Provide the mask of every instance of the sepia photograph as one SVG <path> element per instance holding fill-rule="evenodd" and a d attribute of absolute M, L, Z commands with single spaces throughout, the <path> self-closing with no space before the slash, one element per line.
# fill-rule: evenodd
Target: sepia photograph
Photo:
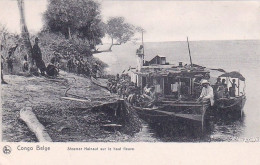
<path fill-rule="evenodd" d="M 125 1 L 79 0 L 0 0 L 1 84 L 1 142 L 131 142 L 166 143 L 239 142 L 260 142 L 260 105 L 259 101 L 260 89 L 258 85 L 260 81 L 260 1 Z"/>

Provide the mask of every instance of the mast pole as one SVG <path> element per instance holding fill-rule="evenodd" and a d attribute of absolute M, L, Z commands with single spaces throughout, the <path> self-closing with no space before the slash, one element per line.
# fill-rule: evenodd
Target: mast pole
<path fill-rule="evenodd" d="M 193 67 L 192 59 L 191 56 L 189 44 L 188 37 L 187 38 L 188 47 L 190 60 L 191 67 Z"/>
<path fill-rule="evenodd" d="M 142 31 L 142 39 L 143 51 L 143 65 L 144 63 L 144 47 L 143 34 L 143 29 Z"/>

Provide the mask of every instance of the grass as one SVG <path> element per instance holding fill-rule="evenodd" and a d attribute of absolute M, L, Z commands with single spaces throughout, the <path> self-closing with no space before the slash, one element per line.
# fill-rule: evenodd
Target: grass
<path fill-rule="evenodd" d="M 117 96 L 115 95 L 111 95 L 108 91 L 97 86 L 91 83 L 89 79 L 72 74 L 71 73 L 61 72 L 60 77 L 55 80 L 43 77 L 29 77 L 14 75 L 5 75 L 4 77 L 8 84 L 6 85 L 2 85 L 2 135 L 3 141 L 14 142 L 18 142 L 22 141 L 29 142 L 35 142 L 37 140 L 33 133 L 29 130 L 25 123 L 19 119 L 19 113 L 23 106 L 31 106 L 38 119 L 45 127 L 50 136 L 54 142 L 68 142 L 70 141 L 77 142 L 115 141 L 131 141 L 132 135 L 140 130 L 141 124 L 140 119 L 133 113 L 125 116 L 123 128 L 115 131 L 104 130 L 101 126 L 104 124 L 109 123 L 122 122 L 122 116 L 113 116 L 114 109 L 116 106 Z M 67 93 L 76 95 L 90 99 L 90 102 L 81 102 L 68 100 L 60 98 L 65 96 L 65 92 L 69 87 L 71 88 Z M 109 103 L 109 106 L 103 105 L 105 103 Z M 103 108 L 97 108 L 102 105 Z M 92 109 L 96 106 L 95 110 Z"/>

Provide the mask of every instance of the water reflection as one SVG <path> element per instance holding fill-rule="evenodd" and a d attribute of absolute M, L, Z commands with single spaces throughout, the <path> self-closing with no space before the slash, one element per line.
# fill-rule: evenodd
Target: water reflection
<path fill-rule="evenodd" d="M 223 118 L 213 122 L 213 126 L 210 133 L 210 137 L 211 141 L 235 141 L 243 134 L 245 127 L 244 118 L 245 120 L 245 116 L 244 113 L 242 117 L 238 116 L 232 117 L 229 117 Z"/>

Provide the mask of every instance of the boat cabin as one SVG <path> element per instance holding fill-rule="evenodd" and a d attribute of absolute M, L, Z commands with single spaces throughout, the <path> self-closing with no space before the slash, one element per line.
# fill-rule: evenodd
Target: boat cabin
<path fill-rule="evenodd" d="M 166 65 L 167 64 L 166 61 L 166 57 L 157 55 L 158 56 L 156 56 L 149 61 L 148 61 L 146 65 Z"/>
<path fill-rule="evenodd" d="M 131 76 L 131 81 L 137 84 L 142 90 L 146 85 L 155 87 L 155 92 L 159 95 L 165 98 L 179 99 L 180 98 L 194 99 L 199 97 L 201 90 L 200 83 L 201 79 L 205 79 L 209 75 L 209 71 L 205 70 L 205 68 L 200 66 L 192 66 L 188 65 L 182 66 L 184 65 L 180 62 L 178 66 L 170 64 L 166 65 L 166 59 L 164 56 L 163 61 L 158 62 L 159 56 L 157 56 L 151 61 L 155 61 L 156 65 L 154 63 L 150 65 L 140 67 L 140 69 L 133 69 Z"/>

